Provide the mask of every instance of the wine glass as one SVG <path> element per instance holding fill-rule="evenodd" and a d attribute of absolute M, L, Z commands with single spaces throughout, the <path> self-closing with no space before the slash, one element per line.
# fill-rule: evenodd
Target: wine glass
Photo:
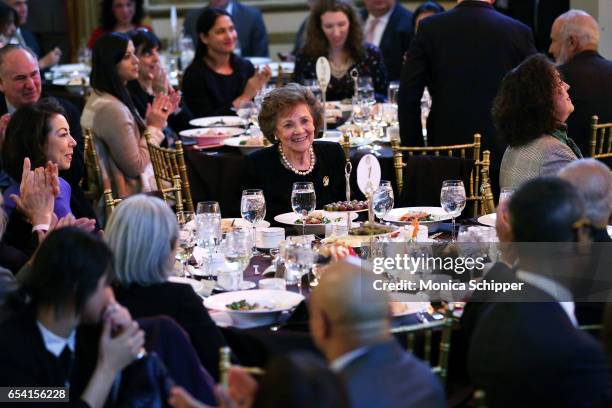
<path fill-rule="evenodd" d="M 295 278 L 299 291 L 302 295 L 302 277 L 310 272 L 313 265 L 314 257 L 314 253 L 310 243 L 302 242 L 289 242 L 285 247 L 285 262 L 287 283 L 292 282 Z"/>
<path fill-rule="evenodd" d="M 236 279 L 230 279 L 237 284 L 228 285 L 235 289 L 240 289 L 242 281 L 243 272 L 248 265 L 251 257 L 252 243 L 251 232 L 247 229 L 238 228 L 227 232 L 221 246 L 224 257 L 230 269 L 231 270 L 223 272 L 232 275 L 237 275 Z M 225 287 L 225 286 L 226 285 L 219 285 Z"/>
<path fill-rule="evenodd" d="M 194 213 L 190 211 L 183 211 L 176 214 L 179 227 L 179 232 L 177 249 L 176 254 L 176 259 L 182 262 L 182 276 L 189 276 L 190 274 L 187 269 L 188 262 L 192 255 L 197 241 L 196 226 L 194 215 Z"/>
<path fill-rule="evenodd" d="M 463 181 L 459 180 L 445 180 L 442 185 L 440 201 L 442 207 L 445 212 L 450 214 L 452 219 L 452 242 L 455 242 L 455 218 L 461 214 L 466 204 L 466 194 Z"/>
<path fill-rule="evenodd" d="M 390 181 L 381 180 L 380 184 L 378 188 L 375 192 L 372 199 L 374 214 L 379 218 L 379 222 L 382 223 L 385 215 L 393 208 L 394 202 L 394 195 L 392 186 Z"/>
<path fill-rule="evenodd" d="M 359 77 L 357 85 L 358 87 L 358 91 L 359 99 L 370 105 L 374 105 L 376 102 L 374 89 L 372 79 L 373 78 L 365 76 L 363 77 Z"/>
<path fill-rule="evenodd" d="M 397 106 L 397 97 L 399 89 L 399 81 L 392 81 L 389 83 L 388 92 L 388 100 L 389 104 L 391 104 Z"/>
<path fill-rule="evenodd" d="M 221 216 L 219 204 L 215 201 L 205 201 L 197 203 L 196 217 L 197 245 L 204 250 L 205 254 L 202 265 L 203 269 L 207 271 L 212 259 L 214 253 L 222 237 L 221 230 Z"/>
<path fill-rule="evenodd" d="M 266 212 L 266 207 L 265 198 L 262 189 L 248 189 L 242 191 L 241 206 L 241 214 L 243 219 L 244 219 L 252 225 L 253 239 L 252 255 L 259 255 L 260 253 L 256 248 L 256 226 L 258 222 L 264 219 Z"/>
<path fill-rule="evenodd" d="M 291 205 L 295 213 L 302 217 L 302 235 L 305 234 L 306 217 L 316 208 L 316 196 L 314 186 L 312 182 L 297 182 L 293 184 L 291 198 Z"/>

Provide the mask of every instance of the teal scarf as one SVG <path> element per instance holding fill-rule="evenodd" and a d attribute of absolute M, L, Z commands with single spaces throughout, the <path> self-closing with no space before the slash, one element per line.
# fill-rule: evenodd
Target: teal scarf
<path fill-rule="evenodd" d="M 551 135 L 561 142 L 569 147 L 574 153 L 578 159 L 584 158 L 579 148 L 575 142 L 568 136 L 565 128 L 557 128 L 555 131 L 551 132 Z"/>

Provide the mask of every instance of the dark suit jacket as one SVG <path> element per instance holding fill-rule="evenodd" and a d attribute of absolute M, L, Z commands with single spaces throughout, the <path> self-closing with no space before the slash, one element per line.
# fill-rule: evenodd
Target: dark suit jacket
<path fill-rule="evenodd" d="M 396 81 L 400 79 L 401 71 L 404 55 L 408 48 L 413 36 L 412 13 L 405 8 L 398 2 L 397 2 L 389 18 L 388 22 L 381 38 L 379 47 L 383 55 L 384 61 L 388 74 L 389 81 Z M 368 17 L 367 9 L 363 9 L 360 14 L 365 22 Z"/>
<path fill-rule="evenodd" d="M 576 142 L 584 156 L 590 156 L 590 133 L 591 116 L 598 115 L 600 124 L 612 121 L 612 61 L 607 60 L 595 51 L 584 51 L 574 56 L 569 62 L 558 67 L 565 81 L 570 87 L 568 91 L 575 109 L 567 120 L 568 130 L 568 135 Z"/>
<path fill-rule="evenodd" d="M 377 344 L 369 348 L 366 353 L 358 357 L 338 373 L 345 384 L 353 408 L 387 408 L 404 407 L 425 408 L 446 407 L 446 403 L 443 390 L 441 385 L 428 366 L 410 354 L 404 351 L 395 340 Z"/>
<path fill-rule="evenodd" d="M 238 39 L 240 43 L 241 55 L 248 57 L 252 56 L 269 57 L 267 31 L 260 11 L 252 6 L 244 5 L 235 0 L 233 0 L 232 18 L 238 35 Z M 190 11 L 186 16 L 184 23 L 184 32 L 192 38 L 194 45 L 198 45 L 199 41 L 196 30 L 197 26 L 197 21 L 204 8 Z"/>
<path fill-rule="evenodd" d="M 45 55 L 41 55 L 41 49 L 38 41 L 34 34 L 30 31 L 24 28 L 25 27 L 20 27 L 20 31 L 23 38 L 26 44 L 39 58 L 43 56 Z"/>
<path fill-rule="evenodd" d="M 492 168 L 499 168 L 504 146 L 497 142 L 490 112 L 493 101 L 504 74 L 535 52 L 531 30 L 526 26 L 498 12 L 488 3 L 466 0 L 447 12 L 435 14 L 422 21 L 407 53 L 402 72 L 398 99 L 400 128 L 402 145 L 423 146 L 420 102 L 424 87 L 427 86 L 432 98 L 432 107 L 427 123 L 428 144 L 432 146 L 468 143 L 472 141 L 474 133 L 482 133 L 481 147 L 492 151 Z"/>
<path fill-rule="evenodd" d="M 475 386 L 484 389 L 489 407 L 591 407 L 609 387 L 608 369 L 603 351 L 599 343 L 590 335 L 575 328 L 565 312 L 553 298 L 531 285 L 524 284 L 523 295 L 540 301 L 536 302 L 499 302 L 492 305 L 486 310 L 473 334 L 468 355 L 468 370 Z M 519 295 L 513 294 L 514 300 Z"/>
<path fill-rule="evenodd" d="M 172 318 L 187 332 L 204 368 L 218 381 L 219 375 L 219 348 L 227 345 L 221 333 L 212 320 L 203 304 L 202 300 L 193 290 L 191 286 L 179 283 L 166 282 L 145 287 L 140 285 L 134 284 L 127 288 L 120 286 L 115 287 L 115 294 L 118 301 L 128 309 L 134 318 L 139 318 L 160 315 L 166 315 Z"/>

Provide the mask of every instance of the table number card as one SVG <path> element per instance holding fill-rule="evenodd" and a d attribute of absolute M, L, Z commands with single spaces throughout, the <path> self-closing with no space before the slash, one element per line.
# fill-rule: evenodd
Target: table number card
<path fill-rule="evenodd" d="M 366 195 L 374 193 L 380 184 L 381 176 L 381 168 L 378 159 L 373 154 L 364 155 L 359 162 L 357 169 L 357 183 L 359 188 L 364 195 Z"/>

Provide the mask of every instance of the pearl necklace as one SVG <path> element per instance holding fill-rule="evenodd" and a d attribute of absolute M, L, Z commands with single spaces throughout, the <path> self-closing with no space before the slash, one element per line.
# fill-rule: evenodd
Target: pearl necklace
<path fill-rule="evenodd" d="M 309 174 L 313 171 L 315 164 L 316 158 L 312 144 L 309 149 L 310 155 L 310 165 L 307 170 L 301 171 L 297 169 L 289 162 L 284 153 L 280 143 L 279 142 L 278 146 L 281 162 L 284 166 L 284 167 L 298 175 L 304 176 Z"/>

